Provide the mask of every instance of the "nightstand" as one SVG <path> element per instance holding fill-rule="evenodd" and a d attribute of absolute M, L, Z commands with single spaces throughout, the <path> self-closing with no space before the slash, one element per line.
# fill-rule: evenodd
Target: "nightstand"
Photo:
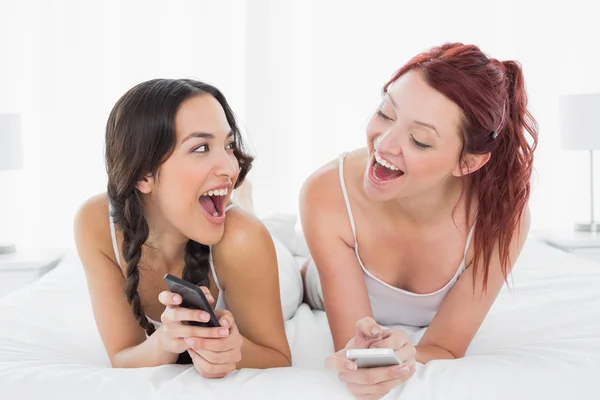
<path fill-rule="evenodd" d="M 556 248 L 594 261 L 600 263 L 600 233 L 590 232 L 579 232 L 572 229 L 563 229 L 561 230 L 553 230 L 533 232 L 533 236 Z"/>
<path fill-rule="evenodd" d="M 8 254 L 0 254 L 0 297 L 15 290 L 34 282 L 46 273 L 53 269 L 63 257 L 66 253 L 65 251 L 49 250 L 17 250 L 16 252 Z"/>

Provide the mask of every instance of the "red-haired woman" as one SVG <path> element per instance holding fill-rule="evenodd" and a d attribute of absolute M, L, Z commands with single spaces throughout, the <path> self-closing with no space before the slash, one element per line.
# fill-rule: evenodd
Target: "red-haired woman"
<path fill-rule="evenodd" d="M 305 271 L 306 296 L 312 307 L 326 310 L 336 353 L 327 359 L 328 368 L 335 370 L 356 396 L 380 397 L 413 375 L 415 361 L 426 364 L 429 360 L 458 358 L 463 356 L 502 287 L 522 248 L 530 226 L 528 203 L 534 150 L 537 144 L 537 124 L 528 111 L 522 70 L 516 62 L 490 59 L 476 46 L 453 43 L 434 48 L 413 58 L 383 87 L 382 100 L 367 126 L 367 147 L 344 154 L 314 172 L 304 184 L 301 195 L 301 221 L 312 259 Z M 361 369 L 345 358 L 345 348 L 392 348 L 403 362 L 403 366 Z M 417 345 L 411 344 L 403 330 L 381 328 L 390 325 L 429 326 Z"/>

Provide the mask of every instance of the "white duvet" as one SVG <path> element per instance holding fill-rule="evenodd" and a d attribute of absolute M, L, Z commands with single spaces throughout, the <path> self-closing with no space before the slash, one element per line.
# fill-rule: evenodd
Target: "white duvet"
<path fill-rule="evenodd" d="M 72 251 L 58 267 L 35 284 L 0 299 L 0 399 L 17 399 L 155 399 L 351 399 L 344 386 L 337 381 L 336 375 L 324 369 L 323 360 L 333 349 L 324 313 L 312 311 L 303 303 L 286 325 L 287 334 L 293 353 L 293 368 L 237 371 L 222 380 L 208 380 L 199 376 L 192 367 L 176 365 L 138 369 L 111 369 L 95 326 L 82 270 L 76 255 Z M 431 362 L 426 365 L 418 365 L 418 372 L 408 383 L 390 393 L 386 398 L 421 399 L 600 399 L 600 265 L 559 251 L 530 238 L 514 271 L 512 287 L 503 290 L 463 359 Z M 415 343 L 424 331 L 409 330 Z"/>

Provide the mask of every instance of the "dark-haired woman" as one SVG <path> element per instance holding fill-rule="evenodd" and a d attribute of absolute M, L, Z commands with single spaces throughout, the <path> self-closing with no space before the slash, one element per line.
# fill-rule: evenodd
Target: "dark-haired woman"
<path fill-rule="evenodd" d="M 413 375 L 415 362 L 426 363 L 432 360 L 460 358 L 464 355 L 517 259 L 529 230 L 530 218 L 527 206 L 534 151 L 537 141 L 537 126 L 528 111 L 522 70 L 516 62 L 490 59 L 476 46 L 453 43 L 434 48 L 413 58 L 383 87 L 382 99 L 366 128 L 367 147 L 347 153 L 316 171 L 304 184 L 301 199 L 302 227 L 313 259 L 305 271 L 306 295 L 313 307 L 326 310 L 336 353 L 327 360 L 328 367 L 338 372 L 350 391 L 360 398 L 378 398 Z M 344 348 L 393 348 L 403 364 L 399 366 L 357 370 L 355 363 L 345 359 Z M 394 325 L 429 327 L 415 346 L 403 330 L 381 328 Z"/>
<path fill-rule="evenodd" d="M 75 221 L 75 237 L 78 252 L 84 267 L 97 326 L 113 367 L 146 367 L 172 363 L 192 363 L 204 377 L 222 377 L 237 368 L 265 368 L 291 366 L 291 354 L 285 333 L 280 298 L 276 252 L 270 234 L 257 218 L 231 201 L 232 191 L 242 184 L 254 160 L 245 151 L 235 118 L 225 98 L 216 88 L 199 81 L 156 79 L 132 87 L 114 106 L 106 126 L 106 164 L 108 176 L 107 193 L 93 197 L 80 208 Z M 186 321 L 207 322 L 207 313 L 180 307 L 181 297 L 167 290 L 163 278 L 166 273 L 180 277 L 201 287 L 215 308 L 221 327 L 211 328 L 188 325 Z"/>

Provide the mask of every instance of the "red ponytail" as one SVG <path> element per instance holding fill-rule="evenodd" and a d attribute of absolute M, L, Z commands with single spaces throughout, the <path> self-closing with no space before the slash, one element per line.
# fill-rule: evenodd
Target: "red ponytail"
<path fill-rule="evenodd" d="M 478 210 L 473 242 L 474 254 L 472 263 L 476 277 L 480 267 L 483 273 L 483 289 L 487 287 L 490 262 L 493 251 L 498 246 L 502 272 L 506 280 L 510 267 L 510 245 L 530 196 L 530 180 L 533 164 L 533 153 L 537 145 L 537 123 L 527 109 L 527 97 L 521 67 L 514 61 L 501 62 L 489 58 L 475 46 L 452 43 L 432 49 L 413 58 L 384 86 L 384 93 L 389 85 L 409 70 L 417 68 L 423 72 L 428 84 L 457 104 L 463 112 L 463 149 L 461 158 L 468 154 L 491 154 L 490 160 L 480 169 L 464 176 L 468 216 L 474 199 Z M 527 142 L 526 133 L 531 137 L 531 143 Z"/>

